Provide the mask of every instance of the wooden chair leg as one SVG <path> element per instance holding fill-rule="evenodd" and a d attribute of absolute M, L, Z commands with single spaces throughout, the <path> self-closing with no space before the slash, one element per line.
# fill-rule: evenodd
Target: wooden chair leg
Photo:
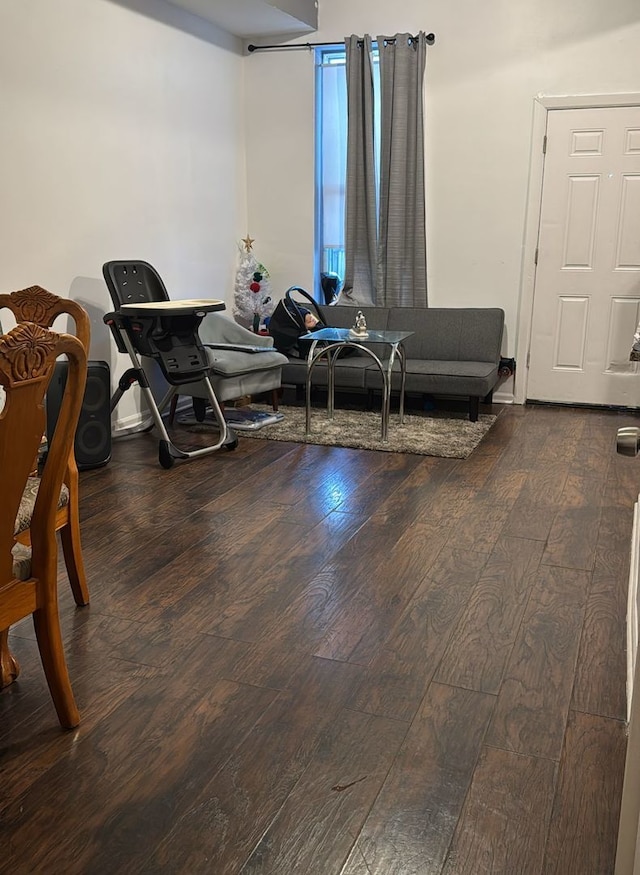
<path fill-rule="evenodd" d="M 20 672 L 20 668 L 18 662 L 9 650 L 8 637 L 8 629 L 0 632 L 0 688 L 4 688 L 14 682 L 17 678 Z"/>
<path fill-rule="evenodd" d="M 80 529 L 77 517 L 71 514 L 69 524 L 60 529 L 61 543 L 70 584 L 76 605 L 85 606 L 89 604 L 89 593 L 87 584 L 80 539 Z"/>
<path fill-rule="evenodd" d="M 79 607 L 89 604 L 89 594 L 84 565 L 81 543 L 78 494 L 79 490 L 78 473 L 75 464 L 71 464 L 67 473 L 67 479 L 69 490 L 68 523 L 60 529 L 61 542 L 67 571 L 75 602 Z"/>
<path fill-rule="evenodd" d="M 178 398 L 178 393 L 175 393 L 171 399 L 170 405 L 169 416 L 168 420 L 170 424 L 174 423 L 177 408 Z"/>
<path fill-rule="evenodd" d="M 272 404 L 272 408 L 274 412 L 278 412 L 279 396 L 279 389 L 273 389 L 271 394 Z"/>
<path fill-rule="evenodd" d="M 192 405 L 195 418 L 198 422 L 204 422 L 206 417 L 207 409 L 207 400 L 203 398 L 193 397 L 192 400 Z"/>
<path fill-rule="evenodd" d="M 57 603 L 53 600 L 45 606 L 35 611 L 33 615 L 34 626 L 42 664 L 49 688 L 60 723 L 63 728 L 71 729 L 76 727 L 80 721 L 80 717 L 73 694 L 66 664 L 60 629 Z"/>

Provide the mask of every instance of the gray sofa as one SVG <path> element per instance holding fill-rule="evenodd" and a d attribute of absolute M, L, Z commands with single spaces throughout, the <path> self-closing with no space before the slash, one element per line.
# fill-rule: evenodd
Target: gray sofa
<path fill-rule="evenodd" d="M 479 400 L 491 401 L 492 392 L 498 380 L 505 312 L 498 308 L 386 308 L 342 306 L 320 306 L 325 323 L 333 327 L 348 328 L 353 326 L 358 309 L 362 309 L 369 329 L 407 330 L 415 333 L 403 342 L 406 353 L 406 393 L 412 393 L 469 398 L 469 420 L 477 421 Z M 363 390 L 371 394 L 382 389 L 382 375 L 370 357 L 356 353 L 338 359 L 335 368 L 335 388 L 339 391 Z M 282 371 L 282 385 L 304 386 L 306 379 L 306 360 L 290 356 Z M 327 386 L 326 366 L 321 362 L 314 367 L 313 386 Z M 395 363 L 391 390 L 399 392 L 400 380 L 399 365 Z M 384 356 L 388 347 L 381 346 L 379 357 Z"/>

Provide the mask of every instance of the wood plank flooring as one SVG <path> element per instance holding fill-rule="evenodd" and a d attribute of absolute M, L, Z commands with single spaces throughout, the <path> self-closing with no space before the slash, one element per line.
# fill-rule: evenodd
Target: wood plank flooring
<path fill-rule="evenodd" d="M 59 730 L 40 667 L 30 622 L 14 627 L 9 641 L 23 668 L 19 681 L 0 693 L 0 872 L 93 875 L 120 873 L 311 875 L 607 875 L 613 871 L 625 749 L 625 608 L 633 504 L 640 490 L 640 461 L 615 455 L 616 428 L 638 422 L 631 414 L 564 408 L 495 406 L 500 418 L 469 460 L 450 460 L 242 439 L 237 449 L 161 470 L 151 434 L 116 440 L 109 466 L 81 474 L 81 518 L 92 605 L 76 609 L 61 565 L 60 604 L 70 672 L 83 723 L 72 733 Z"/>

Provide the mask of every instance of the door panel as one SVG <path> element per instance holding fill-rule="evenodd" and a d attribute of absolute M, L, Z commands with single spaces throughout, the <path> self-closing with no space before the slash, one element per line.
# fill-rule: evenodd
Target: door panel
<path fill-rule="evenodd" d="M 640 316 L 640 107 L 612 107 L 596 109 L 549 110 L 547 125 L 547 151 L 545 160 L 527 389 L 528 399 L 560 402 L 640 407 L 640 381 L 637 377 L 638 364 L 629 362 L 629 355 Z"/>
<path fill-rule="evenodd" d="M 640 176 L 634 176 L 624 175 L 622 179 L 622 191 L 620 216 L 618 230 L 618 242 L 616 268 L 620 270 L 640 270 Z"/>
<path fill-rule="evenodd" d="M 575 269 L 591 269 L 593 265 L 594 237 L 595 237 L 599 190 L 599 176 L 570 176 L 568 180 L 568 204 L 566 212 L 564 231 L 565 243 L 562 269 L 566 270 Z"/>
<path fill-rule="evenodd" d="M 588 298 L 560 296 L 558 300 L 556 351 L 553 363 L 555 369 L 565 369 L 582 370 L 584 366 L 584 355 L 589 302 Z"/>

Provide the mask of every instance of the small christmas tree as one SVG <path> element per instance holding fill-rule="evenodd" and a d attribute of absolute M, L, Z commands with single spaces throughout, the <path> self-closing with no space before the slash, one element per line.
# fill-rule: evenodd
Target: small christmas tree
<path fill-rule="evenodd" d="M 237 270 L 235 283 L 234 314 L 238 320 L 247 324 L 257 333 L 264 318 L 270 316 L 274 308 L 269 272 L 255 257 L 252 252 L 252 246 L 255 241 L 247 235 L 239 244 L 240 254 L 240 262 Z"/>

